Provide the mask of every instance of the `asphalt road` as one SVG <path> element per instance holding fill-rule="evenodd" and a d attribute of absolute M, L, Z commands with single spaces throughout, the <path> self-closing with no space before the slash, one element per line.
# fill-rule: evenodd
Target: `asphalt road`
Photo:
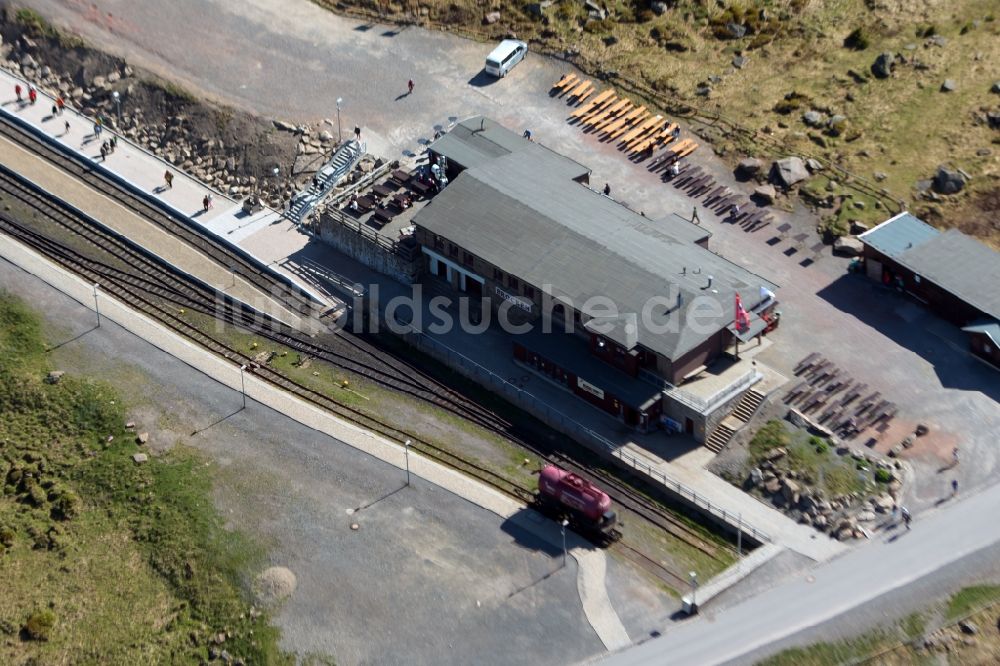
<path fill-rule="evenodd" d="M 660 666 L 665 663 L 698 664 L 746 663 L 779 649 L 789 638 L 823 624 L 898 589 L 918 584 L 927 577 L 964 561 L 986 568 L 996 563 L 988 555 L 1000 539 L 1000 522 L 995 519 L 1000 500 L 1000 487 L 994 487 L 914 521 L 912 531 L 895 531 L 891 536 L 868 543 L 833 561 L 806 572 L 743 603 L 716 613 L 709 610 L 699 618 L 671 629 L 661 636 L 611 656 L 604 663 L 620 666 Z"/>

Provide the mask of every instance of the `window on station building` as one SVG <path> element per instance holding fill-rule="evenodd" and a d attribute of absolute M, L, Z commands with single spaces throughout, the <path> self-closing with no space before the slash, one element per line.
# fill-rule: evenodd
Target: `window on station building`
<path fill-rule="evenodd" d="M 507 275 L 507 284 L 510 288 L 517 289 L 519 285 L 518 279 L 512 275 Z"/>
<path fill-rule="evenodd" d="M 534 288 L 526 284 L 524 287 L 524 295 L 530 298 L 534 298 L 535 294 L 535 292 Z"/>
<path fill-rule="evenodd" d="M 472 254 L 468 252 L 463 251 L 462 256 L 463 263 L 468 266 L 472 266 L 474 262 L 474 258 Z"/>
<path fill-rule="evenodd" d="M 503 282 L 504 277 L 504 273 L 499 268 L 493 267 L 493 278 L 499 282 Z"/>
<path fill-rule="evenodd" d="M 458 255 L 458 247 L 453 244 L 449 243 L 449 255 L 453 257 L 457 257 Z"/>

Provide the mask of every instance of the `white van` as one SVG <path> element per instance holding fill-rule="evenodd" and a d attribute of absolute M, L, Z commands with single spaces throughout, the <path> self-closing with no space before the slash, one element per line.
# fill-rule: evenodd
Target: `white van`
<path fill-rule="evenodd" d="M 485 63 L 485 72 L 502 79 L 515 65 L 525 58 L 529 49 L 526 42 L 518 40 L 505 39 L 487 56 Z"/>

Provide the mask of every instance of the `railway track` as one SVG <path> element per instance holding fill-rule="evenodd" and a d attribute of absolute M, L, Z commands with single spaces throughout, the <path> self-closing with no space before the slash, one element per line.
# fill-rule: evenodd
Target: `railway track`
<path fill-rule="evenodd" d="M 431 403 L 530 450 L 541 458 L 608 486 L 613 501 L 713 558 L 718 556 L 717 549 L 690 526 L 608 472 L 578 462 L 565 455 L 548 451 L 513 433 L 509 422 L 430 377 L 427 373 L 397 359 L 360 338 L 341 332 L 315 340 L 304 334 L 223 295 L 207 284 L 193 280 L 123 237 L 69 207 L 0 164 L 0 190 L 87 241 L 95 250 L 112 255 L 127 269 L 78 254 L 60 242 L 3 215 L 0 225 L 3 230 L 74 272 L 98 283 L 125 303 L 140 304 L 143 311 L 214 352 L 250 367 L 273 383 L 362 426 L 395 440 L 411 440 L 417 450 L 525 502 L 534 492 L 416 436 L 335 401 L 293 381 L 177 318 L 176 308 L 190 309 L 251 331 L 270 340 L 365 377 L 378 384 Z M 120 199 L 118 187 L 95 170 L 79 169 L 87 183 L 94 174 L 106 184 L 108 196 Z M 175 307 L 174 312 L 155 303 L 156 298 Z M 196 247 L 215 244 L 200 236 Z M 0 122 L 0 134 L 10 130 L 10 123 Z M 162 216 L 162 210 L 139 202 L 142 206 Z M 47 150 L 58 158 L 62 154 Z"/>

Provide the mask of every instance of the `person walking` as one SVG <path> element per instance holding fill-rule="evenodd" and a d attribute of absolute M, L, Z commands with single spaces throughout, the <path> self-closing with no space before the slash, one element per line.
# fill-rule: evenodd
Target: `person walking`
<path fill-rule="evenodd" d="M 95 137 L 99 138 L 101 134 L 103 128 L 103 124 L 102 117 L 98 116 L 94 124 L 94 133 Z"/>
<path fill-rule="evenodd" d="M 357 140 L 360 141 L 361 137 L 361 130 L 360 126 L 355 126 L 354 130 L 354 134 L 355 134 Z"/>
<path fill-rule="evenodd" d="M 958 480 L 954 478 L 951 482 L 952 492 L 951 497 L 953 498 L 957 496 L 958 490 Z"/>
<path fill-rule="evenodd" d="M 57 106 L 54 104 L 51 108 L 51 117 L 55 117 L 57 115 L 58 111 Z"/>
<path fill-rule="evenodd" d="M 22 88 L 20 84 L 16 84 L 15 87 L 15 92 L 18 103 L 22 101 Z"/>
<path fill-rule="evenodd" d="M 108 152 L 107 142 L 103 143 L 100 149 L 100 153 L 102 162 L 106 160 Z"/>
<path fill-rule="evenodd" d="M 68 134 L 70 130 L 70 124 L 68 120 L 66 120 L 64 125 L 65 129 L 64 134 Z"/>
<path fill-rule="evenodd" d="M 116 149 L 118 140 L 117 141 L 117 136 L 113 135 L 112 135 L 109 142 L 110 149 L 111 153 L 114 153 Z"/>
<path fill-rule="evenodd" d="M 909 531 L 911 528 L 911 515 L 906 507 L 902 507 L 900 511 L 907 530 Z"/>
<path fill-rule="evenodd" d="M 58 115 L 62 115 L 63 111 L 65 107 L 65 103 L 64 99 L 59 95 L 56 99 L 56 106 Z"/>
<path fill-rule="evenodd" d="M 37 92 L 34 86 L 29 86 L 28 95 L 30 104 L 34 105 L 37 100 Z"/>
<path fill-rule="evenodd" d="M 210 193 L 205 195 L 203 199 L 203 211 L 206 212 L 212 207 L 213 202 L 213 198 Z"/>
<path fill-rule="evenodd" d="M 407 86 L 408 88 L 408 95 L 412 95 L 414 88 L 414 83 L 412 80 L 408 80 Z"/>
<path fill-rule="evenodd" d="M 172 187 L 173 175 L 168 169 L 164 175 L 165 184 L 167 189 L 171 189 Z"/>
<path fill-rule="evenodd" d="M 609 183 L 606 183 L 603 190 L 603 194 L 606 196 L 610 196 L 611 190 Z"/>

